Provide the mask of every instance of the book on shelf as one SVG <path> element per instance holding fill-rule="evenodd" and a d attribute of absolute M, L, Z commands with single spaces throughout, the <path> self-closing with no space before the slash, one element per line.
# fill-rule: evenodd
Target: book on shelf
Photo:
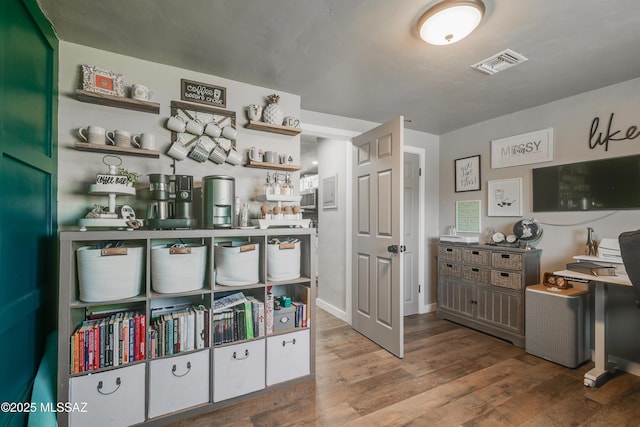
<path fill-rule="evenodd" d="M 213 311 L 218 312 L 227 308 L 229 308 L 247 301 L 247 299 L 242 292 L 231 293 L 220 298 L 215 299 L 213 306 Z"/>

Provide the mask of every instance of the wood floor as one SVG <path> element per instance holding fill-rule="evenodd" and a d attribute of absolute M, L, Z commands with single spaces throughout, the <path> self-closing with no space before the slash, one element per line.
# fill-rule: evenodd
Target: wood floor
<path fill-rule="evenodd" d="M 316 380 L 292 386 L 199 416 L 169 425 L 173 427 L 236 426 L 460 426 L 640 426 L 640 377 L 620 372 L 602 386 L 594 389 L 583 386 L 582 375 L 594 365 L 590 362 L 576 369 L 569 369 L 530 355 L 506 342 L 438 318 L 433 314 L 407 316 L 405 323 L 405 358 L 401 360 L 391 355 L 351 329 L 347 324 L 318 309 L 316 317 L 317 337 Z"/>

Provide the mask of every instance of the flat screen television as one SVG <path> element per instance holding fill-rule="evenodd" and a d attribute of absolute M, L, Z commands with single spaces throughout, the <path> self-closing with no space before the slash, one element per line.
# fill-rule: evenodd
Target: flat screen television
<path fill-rule="evenodd" d="M 611 158 L 532 169 L 533 199 L 533 212 L 558 211 L 614 210 L 623 209 L 640 209 L 640 154 L 622 157 Z"/>

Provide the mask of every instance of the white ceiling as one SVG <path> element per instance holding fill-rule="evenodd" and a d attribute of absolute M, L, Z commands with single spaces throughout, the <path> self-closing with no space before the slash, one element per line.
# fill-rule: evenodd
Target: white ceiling
<path fill-rule="evenodd" d="M 640 0 L 485 0 L 487 12 L 478 29 L 467 38 L 451 46 L 430 46 L 416 36 L 415 25 L 422 13 L 437 0 L 196 0 L 38 0 L 62 40 L 300 95 L 303 109 L 382 123 L 401 114 L 408 120 L 406 127 L 439 135 L 478 122 L 640 76 Z M 508 48 L 529 58 L 527 62 L 492 76 L 473 70 L 469 66 Z"/>

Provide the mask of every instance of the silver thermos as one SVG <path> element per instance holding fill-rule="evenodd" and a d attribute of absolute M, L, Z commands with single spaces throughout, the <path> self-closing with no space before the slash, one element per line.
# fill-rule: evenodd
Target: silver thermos
<path fill-rule="evenodd" d="M 231 228 L 233 225 L 233 220 L 235 216 L 234 208 L 235 190 L 235 178 L 230 176 L 215 175 L 203 177 L 203 187 L 202 192 L 203 204 L 203 218 L 204 228 Z"/>

